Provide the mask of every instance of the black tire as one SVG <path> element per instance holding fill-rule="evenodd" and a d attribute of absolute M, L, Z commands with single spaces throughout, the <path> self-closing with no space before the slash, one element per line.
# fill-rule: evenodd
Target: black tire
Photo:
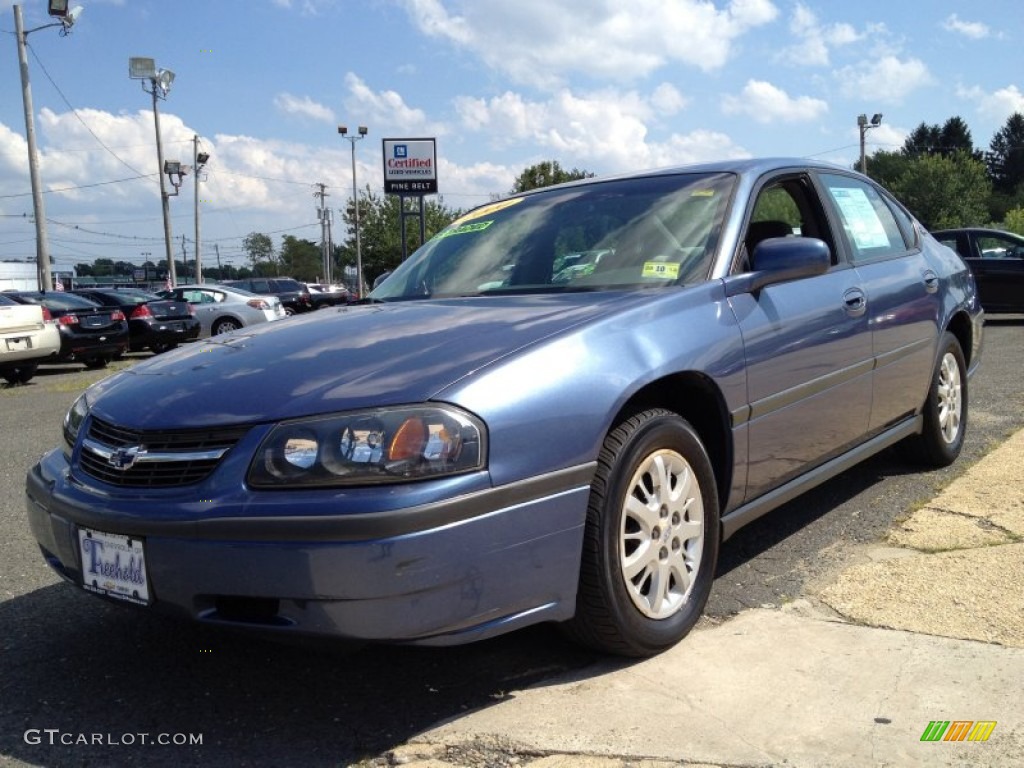
<path fill-rule="evenodd" d="M 38 363 L 27 363 L 3 371 L 2 376 L 6 381 L 10 385 L 26 384 L 32 379 L 36 372 L 38 367 Z"/>
<path fill-rule="evenodd" d="M 946 332 L 941 339 L 938 357 L 923 410 L 923 432 L 906 441 L 906 452 L 913 461 L 931 467 L 944 467 L 954 462 L 962 450 L 968 418 L 968 384 L 965 359 L 960 343 L 953 334 Z"/>
<path fill-rule="evenodd" d="M 101 355 L 85 359 L 84 361 L 85 368 L 90 370 L 106 368 L 110 360 L 109 357 Z"/>
<path fill-rule="evenodd" d="M 224 318 L 217 321 L 213 326 L 211 331 L 214 336 L 219 335 L 240 329 L 243 326 L 235 320 L 231 318 Z"/>
<path fill-rule="evenodd" d="M 710 460 L 696 432 L 684 419 L 667 410 L 651 409 L 622 422 L 607 437 L 601 450 L 589 500 L 575 617 L 562 627 L 572 639 L 604 652 L 633 657 L 651 656 L 673 646 L 693 628 L 703 612 L 714 578 L 720 538 L 717 489 Z M 657 482 L 657 471 L 668 471 L 669 484 Z"/>
<path fill-rule="evenodd" d="M 167 343 L 157 343 L 150 345 L 150 350 L 155 356 L 174 349 L 179 345 L 177 343 L 169 342 Z"/>

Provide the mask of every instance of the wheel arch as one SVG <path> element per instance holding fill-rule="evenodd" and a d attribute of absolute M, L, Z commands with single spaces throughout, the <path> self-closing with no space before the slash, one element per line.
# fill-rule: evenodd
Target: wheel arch
<path fill-rule="evenodd" d="M 679 415 L 692 426 L 707 451 L 715 476 L 720 512 L 727 502 L 732 481 L 734 450 L 729 423 L 728 410 L 722 393 L 713 380 L 696 370 L 676 373 L 649 383 L 635 393 L 624 403 L 612 421 L 609 432 L 633 415 L 652 408 L 663 408 Z"/>
<path fill-rule="evenodd" d="M 957 313 L 950 319 L 947 330 L 956 337 L 961 347 L 965 360 L 968 369 L 971 369 L 974 362 L 973 359 L 976 351 L 973 337 L 974 333 L 972 321 L 966 312 L 962 311 Z"/>

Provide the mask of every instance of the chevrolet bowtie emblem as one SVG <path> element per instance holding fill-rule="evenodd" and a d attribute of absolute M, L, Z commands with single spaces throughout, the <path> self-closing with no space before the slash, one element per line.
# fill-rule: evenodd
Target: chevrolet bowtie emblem
<path fill-rule="evenodd" d="M 125 471 L 131 468 L 136 462 L 140 455 L 144 455 L 147 452 L 143 446 L 118 447 L 107 459 L 109 465 L 117 469 Z"/>

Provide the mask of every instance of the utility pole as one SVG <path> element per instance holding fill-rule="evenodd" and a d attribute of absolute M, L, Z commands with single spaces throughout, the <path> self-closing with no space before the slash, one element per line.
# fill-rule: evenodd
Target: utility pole
<path fill-rule="evenodd" d="M 330 241 L 330 221 L 332 213 L 325 200 L 329 196 L 326 192 L 326 185 L 318 182 L 319 191 L 314 193 L 314 197 L 318 199 L 317 215 L 321 225 L 322 262 L 324 282 L 329 284 L 332 280 L 331 276 Z"/>
<path fill-rule="evenodd" d="M 50 3 L 50 15 L 60 17 L 58 21 L 26 31 L 24 27 L 21 5 L 17 4 L 13 5 L 17 48 L 20 70 L 29 165 L 36 233 L 37 284 L 40 291 L 48 291 L 53 289 L 45 210 L 39 174 L 39 166 L 34 123 L 34 113 L 29 76 L 27 53 L 27 37 L 30 33 L 51 27 L 61 27 L 60 34 L 66 37 L 80 12 L 80 7 L 67 11 L 65 3 L 64 11 L 58 11 L 53 3 Z"/>
<path fill-rule="evenodd" d="M 184 234 L 181 237 L 181 242 L 183 258 L 183 267 L 185 271 L 186 280 L 188 276 L 187 257 L 186 242 L 186 238 Z"/>

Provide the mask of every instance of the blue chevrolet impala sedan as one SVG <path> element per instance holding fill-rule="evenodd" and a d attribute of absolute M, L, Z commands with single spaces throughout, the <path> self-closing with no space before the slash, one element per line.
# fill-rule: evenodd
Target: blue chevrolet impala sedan
<path fill-rule="evenodd" d="M 465 643 L 539 622 L 558 622 L 572 638 L 603 651 L 630 656 L 653 655 L 682 639 L 698 620 L 711 589 L 721 542 L 743 525 L 895 443 L 923 466 L 944 466 L 958 458 L 968 421 L 968 382 L 980 359 L 983 320 L 970 273 L 957 253 L 935 241 L 903 206 L 867 178 L 836 166 L 780 159 L 725 162 L 577 182 L 512 197 L 472 210 L 424 244 L 361 303 L 218 336 L 120 371 L 83 392 L 64 417 L 62 441 L 27 474 L 27 516 L 46 562 L 72 584 L 104 598 L 209 623 L 287 635 L 435 645 Z"/>

